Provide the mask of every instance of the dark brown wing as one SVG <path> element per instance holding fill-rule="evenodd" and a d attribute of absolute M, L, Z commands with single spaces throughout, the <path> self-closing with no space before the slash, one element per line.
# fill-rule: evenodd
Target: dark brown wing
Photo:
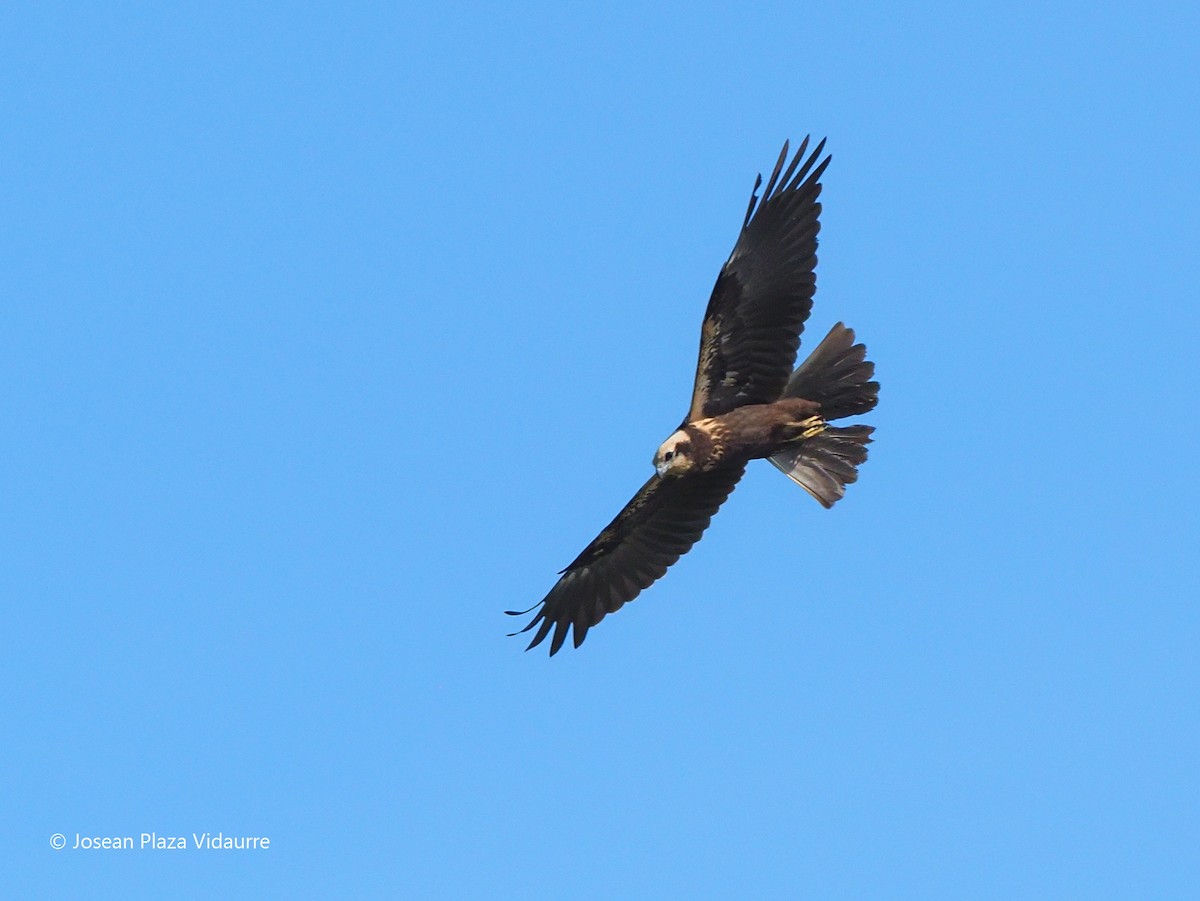
<path fill-rule="evenodd" d="M 563 644 L 570 626 L 574 626 L 574 646 L 581 645 L 589 628 L 631 600 L 660 577 L 699 540 L 718 508 L 727 498 L 744 472 L 744 464 L 686 476 L 662 479 L 655 475 L 645 484 L 619 514 L 566 569 L 541 604 L 541 608 L 521 633 L 539 626 L 527 650 L 541 643 L 554 627 L 550 655 L 554 655 Z"/>
<path fill-rule="evenodd" d="M 813 168 L 825 145 L 823 140 L 801 166 L 801 159 L 808 146 L 807 137 L 784 172 L 788 151 L 786 141 L 760 204 L 757 197 L 762 175 L 756 180 L 743 228 L 728 260 L 722 267 L 705 313 L 693 399 L 686 422 L 722 414 L 746 404 L 768 403 L 778 399 L 793 369 L 802 329 L 810 313 L 814 291 L 821 186 L 819 180 L 830 160 L 829 156 Z"/>

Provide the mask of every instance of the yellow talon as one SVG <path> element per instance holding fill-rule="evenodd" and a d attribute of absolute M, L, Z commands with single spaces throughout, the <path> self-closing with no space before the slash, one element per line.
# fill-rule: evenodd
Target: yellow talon
<path fill-rule="evenodd" d="M 799 439 L 804 440 L 812 438 L 822 433 L 827 427 L 827 423 L 819 417 L 813 416 L 800 422 L 799 424 L 808 428 L 800 434 Z"/>

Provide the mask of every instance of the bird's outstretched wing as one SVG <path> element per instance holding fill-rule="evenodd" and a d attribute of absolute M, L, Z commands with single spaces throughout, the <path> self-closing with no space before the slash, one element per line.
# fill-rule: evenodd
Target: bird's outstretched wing
<path fill-rule="evenodd" d="M 549 654 L 554 655 L 563 644 L 570 627 L 574 627 L 573 643 L 578 648 L 593 625 L 631 600 L 660 577 L 699 540 L 719 506 L 726 500 L 745 470 L 743 464 L 680 478 L 651 478 L 616 517 L 562 573 L 530 623 L 521 632 L 538 628 L 527 650 L 541 643 L 554 628 Z M 522 612 L 507 611 L 514 616 Z"/>
<path fill-rule="evenodd" d="M 810 313 L 813 300 L 821 186 L 819 180 L 830 160 L 828 156 L 816 166 L 825 144 L 823 140 L 801 165 L 808 143 L 806 138 L 784 172 L 789 149 L 786 141 L 762 198 L 756 196 L 763 179 L 757 178 L 741 233 L 716 282 L 703 321 L 700 351 L 691 407 L 685 422 L 719 415 L 746 404 L 774 402 L 778 398 L 791 374 L 799 344 L 799 336 Z"/>

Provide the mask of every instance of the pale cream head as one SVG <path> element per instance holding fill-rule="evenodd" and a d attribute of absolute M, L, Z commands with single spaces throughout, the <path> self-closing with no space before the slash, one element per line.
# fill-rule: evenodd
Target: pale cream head
<path fill-rule="evenodd" d="M 672 434 L 660 447 L 657 451 L 654 458 L 654 464 L 659 477 L 664 477 L 681 475 L 693 469 L 695 464 L 691 457 L 691 439 L 685 431 L 679 430 Z"/>

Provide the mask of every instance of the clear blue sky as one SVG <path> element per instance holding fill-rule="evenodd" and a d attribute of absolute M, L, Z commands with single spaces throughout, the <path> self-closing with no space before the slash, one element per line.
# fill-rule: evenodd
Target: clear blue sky
<path fill-rule="evenodd" d="M 0 589 L 2 593 L 0 866 L 8 897 L 1200 898 L 1200 535 L 1195 347 L 1199 334 L 1200 19 L 1192 4 L 603 5 L 444 4 L 25 4 L 6 11 L 0 35 Z M 703 304 L 737 232 L 755 174 L 804 133 L 830 137 L 814 334 L 844 318 L 868 345 L 883 386 L 871 458 L 843 503 L 828 513 L 767 464 L 754 466 L 701 543 L 664 580 L 592 632 L 581 651 L 523 653 L 503 609 L 531 606 L 651 471 L 650 456 L 687 408 Z M 49 836 L 208 833 L 269 836 L 267 852 L 55 850 Z"/>

